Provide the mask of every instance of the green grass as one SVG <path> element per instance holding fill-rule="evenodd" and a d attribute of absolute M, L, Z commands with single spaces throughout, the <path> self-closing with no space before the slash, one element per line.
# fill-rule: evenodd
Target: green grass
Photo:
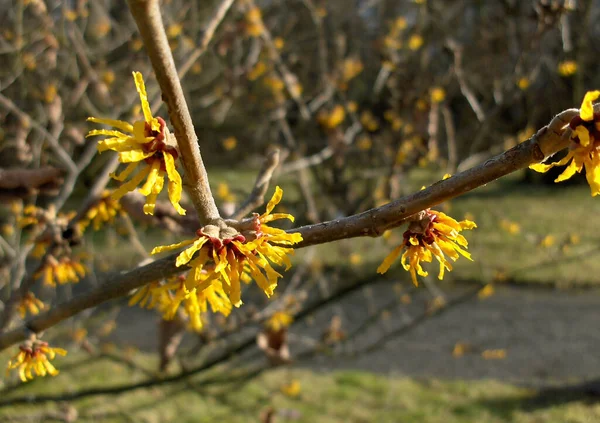
<path fill-rule="evenodd" d="M 591 422 L 600 420 L 600 404 L 590 404 L 585 399 L 570 395 L 539 397 L 535 391 L 488 380 L 464 381 L 418 380 L 395 376 L 384 376 L 355 371 L 345 371 L 317 374 L 303 369 L 272 370 L 247 383 L 206 384 L 197 376 L 186 381 L 135 390 L 115 395 L 90 396 L 71 401 L 0 407 L 0 421 L 10 421 L 14 419 L 48 421 L 49 417 L 70 408 L 76 410 L 81 421 L 135 422 L 240 422 L 259 421 L 259 414 L 272 407 L 278 415 L 278 422 L 385 422 L 468 423 L 472 422 L 563 423 Z M 56 362 L 63 371 L 58 377 L 37 379 L 9 392 L 4 391 L 0 396 L 1 400 L 28 395 L 54 394 L 135 382 L 146 378 L 146 374 L 156 367 L 156 359 L 136 353 L 131 361 L 134 365 L 105 358 L 91 359 L 82 353 L 75 353 Z M 292 399 L 281 392 L 282 385 L 293 380 L 300 381 L 301 393 Z"/>

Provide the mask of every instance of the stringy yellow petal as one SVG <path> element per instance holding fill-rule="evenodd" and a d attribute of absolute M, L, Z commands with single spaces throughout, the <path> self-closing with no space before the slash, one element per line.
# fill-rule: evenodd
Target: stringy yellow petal
<path fill-rule="evenodd" d="M 592 121 L 594 112 L 592 102 L 596 100 L 600 97 L 600 91 L 596 90 L 597 91 L 591 91 L 586 93 L 583 100 L 580 111 L 580 116 L 582 120 L 587 121 Z"/>

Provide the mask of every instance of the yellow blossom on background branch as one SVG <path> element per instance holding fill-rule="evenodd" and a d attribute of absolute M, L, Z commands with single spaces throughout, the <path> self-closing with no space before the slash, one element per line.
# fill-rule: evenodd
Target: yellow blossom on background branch
<path fill-rule="evenodd" d="M 7 375 L 12 369 L 17 369 L 21 380 L 24 382 L 34 379 L 33 372 L 38 376 L 45 376 L 48 374 L 55 377 L 59 372 L 50 361 L 54 359 L 57 354 L 64 356 L 68 353 L 66 350 L 59 348 L 53 348 L 49 347 L 48 343 L 43 341 L 35 340 L 26 342 L 19 347 L 20 351 L 8 362 L 7 371 Z"/>

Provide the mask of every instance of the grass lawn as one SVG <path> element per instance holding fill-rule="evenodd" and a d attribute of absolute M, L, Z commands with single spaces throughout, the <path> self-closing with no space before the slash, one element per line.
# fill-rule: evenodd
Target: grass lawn
<path fill-rule="evenodd" d="M 384 376 L 354 371 L 335 372 L 327 374 L 298 369 L 281 369 L 268 372 L 247 383 L 207 384 L 198 376 L 185 381 L 144 388 L 118 394 L 89 396 L 69 401 L 0 407 L 0 421 L 63 421 L 65 415 L 76 413 L 80 421 L 134 422 L 258 422 L 261 414 L 272 408 L 279 422 L 419 422 L 467 423 L 471 422 L 570 423 L 600 421 L 600 404 L 590 404 L 586 399 L 567 394 L 541 398 L 535 391 L 492 381 L 460 381 L 416 380 L 392 375 Z M 63 372 L 55 378 L 37 379 L 10 392 L 0 391 L 0 399 L 4 401 L 16 397 L 73 392 L 83 389 L 127 384 L 145 379 L 156 365 L 156 359 L 132 352 L 126 362 L 107 358 L 91 358 L 83 353 L 75 353 L 57 362 Z M 282 387 L 293 381 L 299 382 L 299 391 L 295 397 L 283 393 Z"/>

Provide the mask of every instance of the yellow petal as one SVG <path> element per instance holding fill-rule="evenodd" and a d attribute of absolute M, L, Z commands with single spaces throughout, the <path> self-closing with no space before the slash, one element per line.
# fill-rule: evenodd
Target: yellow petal
<path fill-rule="evenodd" d="M 150 195 L 157 180 L 159 173 L 161 164 L 161 160 L 153 160 L 150 169 L 146 182 L 138 191 L 143 195 L 146 196 Z"/>
<path fill-rule="evenodd" d="M 577 164 L 575 160 L 573 160 L 565 169 L 555 180 L 554 182 L 556 183 L 564 181 L 570 178 L 577 172 L 578 168 Z"/>
<path fill-rule="evenodd" d="M 135 80 L 136 89 L 139 94 L 140 99 L 143 113 L 146 122 L 150 123 L 153 119 L 147 95 L 144 81 L 141 72 L 133 72 L 134 82 Z"/>
<path fill-rule="evenodd" d="M 588 129 L 582 126 L 577 126 L 575 130 L 576 135 L 579 139 L 580 145 L 584 147 L 588 146 L 590 143 L 590 135 Z"/>
<path fill-rule="evenodd" d="M 580 116 L 582 120 L 587 121 L 592 121 L 594 112 L 592 102 L 596 100 L 600 97 L 600 91 L 596 90 L 597 91 L 591 91 L 586 93 L 583 100 L 580 111 Z"/>
<path fill-rule="evenodd" d="M 119 162 L 124 163 L 139 162 L 155 154 L 152 152 L 145 152 L 140 149 L 134 150 L 129 151 L 119 152 Z"/>
<path fill-rule="evenodd" d="M 127 167 L 118 175 L 114 174 L 116 173 L 111 173 L 110 176 L 114 179 L 119 181 L 123 181 L 129 177 L 137 167 L 139 164 L 139 162 L 134 162 L 127 165 Z"/>
<path fill-rule="evenodd" d="M 278 186 L 276 186 L 275 191 L 271 199 L 268 203 L 267 205 L 265 214 L 262 216 L 266 216 L 269 215 L 277 204 L 281 201 L 283 193 L 283 190 Z"/>
<path fill-rule="evenodd" d="M 133 127 L 130 123 L 123 121 L 119 120 L 99 118 L 90 117 L 86 120 L 95 123 L 103 124 L 114 127 L 123 131 L 131 133 L 133 132 Z"/>
<path fill-rule="evenodd" d="M 388 255 L 377 269 L 377 273 L 382 274 L 386 273 L 388 271 L 392 264 L 398 257 L 400 253 L 404 247 L 404 245 L 400 245 L 397 247 Z"/>
<path fill-rule="evenodd" d="M 176 260 L 176 266 L 179 267 L 184 264 L 188 263 L 196 252 L 201 249 L 204 244 L 209 240 L 205 237 L 201 237 L 195 241 L 192 245 L 181 253 L 179 255 Z"/>
<path fill-rule="evenodd" d="M 182 181 L 181 177 L 177 171 L 175 167 L 174 159 L 172 155 L 166 152 L 163 155 L 168 178 L 169 180 L 168 188 L 168 192 L 169 198 L 176 210 L 180 215 L 186 215 L 186 210 L 181 207 L 179 203 L 181 199 L 182 191 Z"/>
<path fill-rule="evenodd" d="M 150 171 L 150 166 L 145 166 L 144 169 L 139 172 L 129 181 L 123 184 L 116 190 L 110 196 L 116 201 L 120 200 L 125 194 L 134 190 L 146 177 Z"/>
<path fill-rule="evenodd" d="M 192 244 L 196 241 L 192 239 L 193 240 L 185 240 L 179 243 L 169 245 L 165 246 L 158 246 L 154 248 L 151 252 L 151 255 L 158 254 L 167 251 L 169 251 L 182 248 L 182 247 L 187 246 Z"/>

